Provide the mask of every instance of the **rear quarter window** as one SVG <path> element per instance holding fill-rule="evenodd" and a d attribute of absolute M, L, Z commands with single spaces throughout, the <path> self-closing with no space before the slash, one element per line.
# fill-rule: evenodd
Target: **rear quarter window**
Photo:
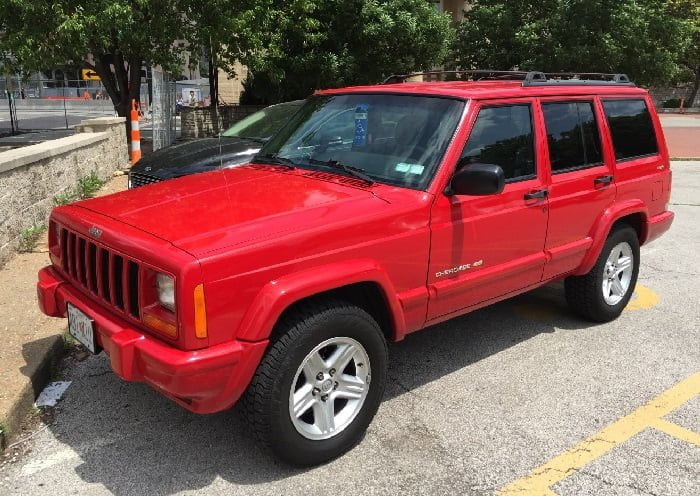
<path fill-rule="evenodd" d="M 603 100 L 603 106 L 612 137 L 616 160 L 622 160 L 651 155 L 658 153 L 658 146 L 654 128 L 646 102 L 642 99 L 617 99 L 613 100 Z"/>

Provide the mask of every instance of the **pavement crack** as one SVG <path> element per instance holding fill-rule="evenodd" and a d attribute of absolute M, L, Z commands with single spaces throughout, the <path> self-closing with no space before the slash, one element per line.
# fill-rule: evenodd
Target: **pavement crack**
<path fill-rule="evenodd" d="M 579 469 L 578 473 L 591 477 L 599 481 L 608 486 L 613 487 L 625 487 L 639 492 L 646 495 L 653 496 L 660 496 L 660 495 L 651 491 L 642 488 L 633 484 L 621 483 L 612 482 L 606 479 L 602 476 L 588 471 L 584 469 Z"/>
<path fill-rule="evenodd" d="M 669 203 L 669 205 L 676 206 L 696 206 L 694 207 L 700 206 L 700 204 L 690 203 Z"/>
<path fill-rule="evenodd" d="M 412 389 L 405 385 L 398 379 L 394 377 L 390 376 L 387 377 L 393 382 L 404 392 L 417 397 L 416 393 L 414 393 Z"/>
<path fill-rule="evenodd" d="M 87 375 L 87 377 L 97 377 L 106 375 L 112 372 L 111 370 L 107 370 L 99 373 L 91 374 Z"/>
<path fill-rule="evenodd" d="M 700 273 L 688 272 L 660 268 L 653 265 L 647 264 L 642 264 L 645 269 L 654 270 L 652 271 L 663 273 L 683 275 L 692 276 L 700 276 Z"/>

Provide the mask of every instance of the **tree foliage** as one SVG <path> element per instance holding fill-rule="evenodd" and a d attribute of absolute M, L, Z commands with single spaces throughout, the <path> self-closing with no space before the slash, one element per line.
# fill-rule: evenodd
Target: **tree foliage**
<path fill-rule="evenodd" d="M 237 58 L 244 59 L 259 49 L 256 24 L 250 20 L 265 7 L 265 0 L 213 0 L 205 4 L 191 0 L 0 0 L 0 49 L 5 57 L 5 64 L 25 72 L 72 64 L 94 69 L 101 78 L 106 90 L 120 115 L 126 115 L 131 99 L 139 99 L 141 69 L 143 65 L 160 66 L 175 73 L 179 71 L 183 53 L 187 51 L 197 54 L 201 47 L 215 47 L 224 62 Z M 184 39 L 187 43 L 175 43 Z"/>
<path fill-rule="evenodd" d="M 436 13 L 432 3 L 426 0 L 328 0 L 321 2 L 306 0 L 273 0 L 274 5 L 269 14 L 275 27 L 269 34 L 264 55 L 252 66 L 254 78 L 248 86 L 248 97 L 252 94 L 260 101 L 269 103 L 306 97 L 315 89 L 355 84 L 376 83 L 391 74 L 431 68 L 443 61 L 448 52 L 453 33 L 448 16 Z"/>
<path fill-rule="evenodd" d="M 672 7 L 676 17 L 686 20 L 688 35 L 688 42 L 680 53 L 679 59 L 679 63 L 683 71 L 681 75 L 681 79 L 693 82 L 685 100 L 691 105 L 700 90 L 700 0 L 672 0 Z"/>
<path fill-rule="evenodd" d="M 453 63 L 460 68 L 478 68 L 538 70 L 551 71 L 624 72 L 640 84 L 660 84 L 675 81 L 682 73 L 678 55 L 689 45 L 688 21 L 679 15 L 669 0 L 541 0 L 537 2 L 522 0 L 476 0 L 458 28 Z"/>

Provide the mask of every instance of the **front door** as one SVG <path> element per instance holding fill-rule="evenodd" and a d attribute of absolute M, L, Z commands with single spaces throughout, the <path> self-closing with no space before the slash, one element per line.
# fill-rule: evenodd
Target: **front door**
<path fill-rule="evenodd" d="M 544 248 L 548 217 L 547 180 L 546 172 L 537 157 L 536 142 L 541 142 L 543 137 L 535 131 L 536 111 L 533 98 L 506 102 L 481 102 L 475 109 L 476 117 L 461 157 L 471 163 L 487 163 L 502 166 L 507 183 L 502 193 L 488 196 L 440 196 L 434 204 L 431 221 L 431 250 L 428 279 L 430 297 L 427 321 L 441 320 L 455 314 L 462 313 L 472 307 L 533 285 L 540 282 L 545 261 Z"/>

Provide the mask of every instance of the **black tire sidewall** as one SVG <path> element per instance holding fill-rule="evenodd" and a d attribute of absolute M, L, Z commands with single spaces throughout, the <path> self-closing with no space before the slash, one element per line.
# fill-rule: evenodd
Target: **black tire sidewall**
<path fill-rule="evenodd" d="M 307 322 L 308 328 L 288 351 L 280 367 L 280 374 L 274 382 L 270 415 L 270 438 L 272 442 L 272 450 L 282 459 L 291 464 L 302 466 L 320 464 L 335 458 L 351 448 L 361 439 L 377 410 L 382 398 L 386 382 L 387 368 L 387 352 L 385 340 L 377 324 L 368 314 L 356 307 L 344 307 L 326 311 Z M 296 371 L 310 351 L 323 341 L 336 337 L 346 337 L 354 339 L 362 345 L 369 357 L 371 378 L 368 393 L 360 411 L 350 425 L 333 437 L 323 440 L 311 440 L 304 437 L 295 429 L 289 414 L 289 396 Z"/>

